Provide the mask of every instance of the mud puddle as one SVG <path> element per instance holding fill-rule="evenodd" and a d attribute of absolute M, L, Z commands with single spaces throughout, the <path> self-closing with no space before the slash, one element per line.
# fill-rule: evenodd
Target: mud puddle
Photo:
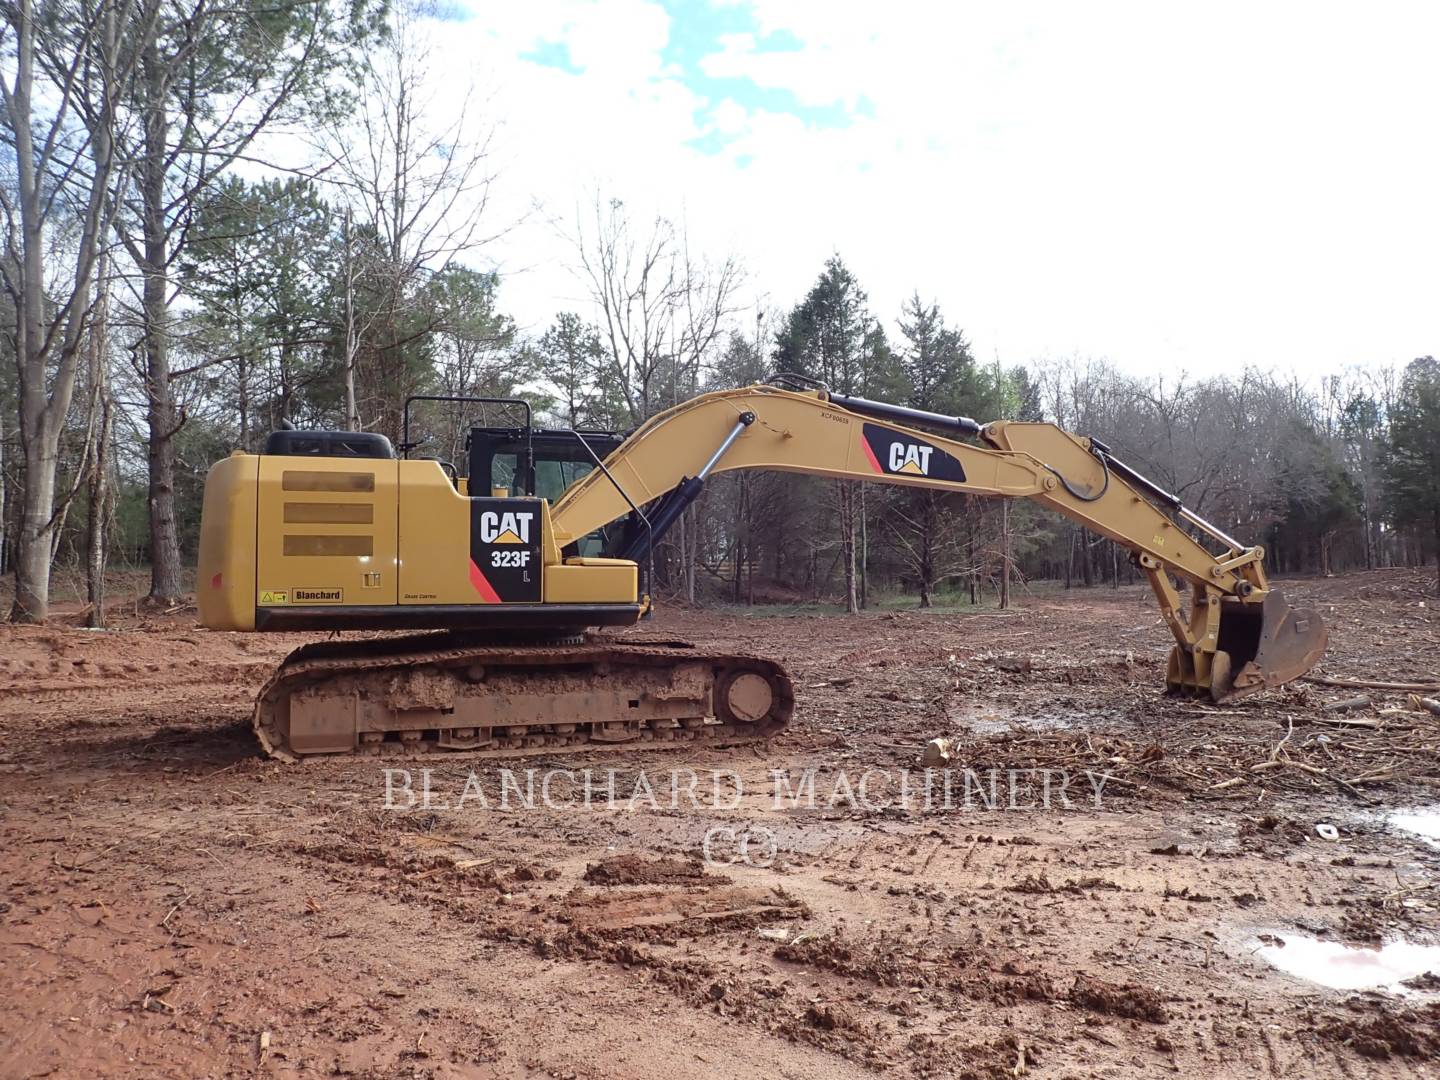
<path fill-rule="evenodd" d="M 1418 995 L 1428 990 L 1435 978 L 1426 979 L 1427 972 L 1440 974 L 1440 946 L 1426 946 L 1398 940 L 1376 947 L 1354 946 L 1297 934 L 1266 933 L 1258 936 L 1261 944 L 1256 954 L 1278 969 L 1297 978 L 1336 990 L 1358 990 L 1377 989 L 1400 995 Z"/>
<path fill-rule="evenodd" d="M 1432 847 L 1440 849 L 1440 806 L 1430 806 L 1388 814 L 1385 820 L 1391 825 L 1406 832 L 1420 836 Z"/>
<path fill-rule="evenodd" d="M 1086 719 L 1083 715 L 1019 715 L 991 707 L 968 706 L 951 712 L 950 717 L 952 724 L 973 734 L 983 736 L 998 735 L 1014 732 L 1044 732 L 1070 729 Z"/>

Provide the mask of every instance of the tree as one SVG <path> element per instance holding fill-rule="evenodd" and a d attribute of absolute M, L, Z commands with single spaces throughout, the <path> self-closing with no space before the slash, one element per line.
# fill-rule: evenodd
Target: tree
<path fill-rule="evenodd" d="M 43 621 L 48 613 L 50 567 L 57 539 L 56 481 L 61 434 L 70 406 L 94 300 L 97 272 L 115 210 L 115 189 L 122 179 L 115 152 L 118 98 L 134 64 L 127 33 L 137 12 L 128 0 L 94 0 L 74 6 L 42 0 L 18 0 L 5 6 L 0 38 L 11 73 L 0 85 L 15 169 L 14 192 L 0 189 L 6 234 L 0 275 L 13 306 L 13 338 L 18 375 L 18 414 L 24 481 L 16 554 L 16 588 L 11 617 L 19 621 Z M 49 268 L 63 263 L 64 271 L 53 275 Z"/>
<path fill-rule="evenodd" d="M 514 322 L 498 310 L 499 275 L 450 263 L 427 282 L 422 303 L 434 326 L 432 356 L 439 393 L 450 396 L 511 397 L 532 372 L 533 360 L 528 351 L 517 347 Z M 430 427 L 451 461 L 459 460 L 470 430 L 464 412 L 442 409 L 443 421 Z"/>
<path fill-rule="evenodd" d="M 1327 399 L 1336 413 L 1333 435 L 1338 442 L 1341 459 L 1357 489 L 1363 534 L 1364 565 L 1370 570 L 1379 565 L 1380 530 L 1382 518 L 1380 502 L 1382 485 L 1381 468 L 1386 430 L 1386 420 L 1383 402 L 1370 372 L 1359 370 L 1326 380 Z"/>
<path fill-rule="evenodd" d="M 487 210 L 492 180 L 488 135 L 469 89 L 437 91 L 432 79 L 433 57 L 424 18 L 428 9 L 416 0 L 403 0 L 392 10 L 390 31 L 364 56 L 354 114 L 336 118 L 324 134 L 325 169 L 343 218 L 341 281 L 347 426 L 398 436 L 403 399 L 428 388 L 435 334 L 444 325 L 429 280 L 491 240 Z"/>
<path fill-rule="evenodd" d="M 693 256 L 685 230 L 660 214 L 642 231 L 634 226 L 624 202 L 595 193 L 592 226 L 579 219 L 572 240 L 577 258 L 576 270 L 598 312 L 604 364 L 595 381 L 597 387 L 614 391 L 624 406 L 626 426 L 637 426 L 656 412 L 693 396 L 701 388 L 704 366 L 723 337 L 727 320 L 734 310 L 734 295 L 742 277 L 738 261 L 728 257 L 716 263 Z M 697 507 L 688 508 L 664 548 L 678 553 L 685 597 L 694 602 L 698 556 Z M 657 575 L 663 583 L 668 579 L 670 558 L 657 561 Z"/>
<path fill-rule="evenodd" d="M 333 215 L 310 180 L 291 178 L 250 183 L 230 176 L 199 200 L 180 267 L 189 295 L 200 305 L 182 341 L 207 366 L 207 380 L 238 424 L 238 445 L 251 450 L 261 432 L 306 412 L 313 418 L 327 405 L 307 392 L 331 372 L 337 329 L 332 315 L 335 243 Z"/>
<path fill-rule="evenodd" d="M 898 326 L 906 345 L 899 353 L 899 366 L 907 384 L 906 405 L 925 411 L 953 414 L 963 413 L 962 398 L 975 386 L 975 363 L 961 331 L 947 327 L 936 303 L 923 304 L 917 290 L 903 306 Z M 965 555 L 951 509 L 957 499 L 938 491 L 901 489 L 892 496 L 886 519 L 918 587 L 920 608 L 931 607 L 937 582 L 966 568 Z"/>
<path fill-rule="evenodd" d="M 1428 356 L 1413 361 L 1406 367 L 1393 413 L 1384 473 L 1391 518 L 1397 526 L 1430 525 L 1436 547 L 1437 569 L 1437 591 L 1440 591 L 1440 362 Z"/>
<path fill-rule="evenodd" d="M 94 629 L 105 626 L 105 579 L 109 549 L 109 525 L 113 502 L 113 489 L 110 482 L 111 460 L 110 446 L 114 414 L 114 402 L 110 387 L 108 313 L 111 284 L 108 271 L 109 258 L 102 258 L 97 277 L 98 302 L 88 335 L 87 395 L 90 402 L 90 415 L 87 419 L 85 443 L 82 454 L 82 470 L 76 481 L 83 479 L 87 488 L 85 545 L 88 613 L 86 624 Z"/>
<path fill-rule="evenodd" d="M 538 342 L 539 367 L 544 377 L 557 388 L 563 421 L 570 428 L 610 424 L 615 420 L 605 405 L 604 351 L 598 329 L 573 312 L 561 312 Z"/>
<path fill-rule="evenodd" d="M 578 264 L 577 270 L 600 316 L 599 322 L 606 369 L 599 382 L 616 390 L 624 402 L 630 426 L 638 425 L 658 410 L 691 395 L 699 386 L 702 363 L 723 337 L 727 317 L 734 312 L 734 297 L 742 276 L 738 262 L 731 257 L 716 263 L 692 257 L 687 235 L 670 220 L 657 214 L 643 232 L 633 223 L 624 201 L 595 194 L 591 225 L 579 220 L 573 240 Z"/>
<path fill-rule="evenodd" d="M 837 253 L 827 261 L 821 275 L 804 300 L 793 309 L 778 332 L 773 355 L 777 368 L 820 380 L 828 389 L 847 395 L 860 394 L 877 375 L 869 361 L 878 342 L 869 336 L 872 328 L 865 293 Z M 861 505 L 852 481 L 835 481 L 833 489 L 839 527 L 840 557 L 843 568 L 846 610 L 853 614 L 860 610 L 859 577 L 857 559 L 857 530 Z"/>
<path fill-rule="evenodd" d="M 138 272 L 139 288 L 133 289 L 141 335 L 141 356 L 147 405 L 151 584 L 151 601 L 169 603 L 181 594 L 182 578 L 175 505 L 176 438 L 187 419 L 178 403 L 175 382 L 199 368 L 172 369 L 174 266 L 184 249 L 199 202 L 235 163 L 247 157 L 261 134 L 332 106 L 330 74 L 373 26 L 374 9 L 362 0 L 286 0 L 278 5 L 245 0 L 228 6 L 193 0 L 176 5 L 140 0 L 147 17 L 130 27 L 138 57 L 136 77 L 129 81 L 123 107 L 135 122 L 118 141 L 121 155 L 134 171 L 135 185 L 116 220 L 117 232 Z"/>
<path fill-rule="evenodd" d="M 753 604 L 755 568 L 760 559 L 763 537 L 774 534 L 782 516 L 777 510 L 782 504 L 781 493 L 785 487 L 796 484 L 796 478 L 780 473 L 755 473 L 744 469 L 720 474 L 706 489 L 727 546 L 724 555 L 732 564 L 731 599 L 737 604 L 743 599 Z M 725 349 L 714 365 L 710 389 L 738 388 L 764 382 L 767 374 L 763 345 L 764 312 L 756 310 L 755 337 L 751 339 L 738 332 L 731 332 Z M 783 500 L 787 512 L 795 506 L 794 500 Z"/>

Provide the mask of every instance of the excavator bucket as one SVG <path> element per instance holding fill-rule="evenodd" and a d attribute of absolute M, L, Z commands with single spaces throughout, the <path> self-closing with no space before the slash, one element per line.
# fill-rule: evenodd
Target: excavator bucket
<path fill-rule="evenodd" d="M 1292 609 L 1280 592 L 1271 590 L 1259 604 L 1227 599 L 1223 601 L 1216 655 L 1210 689 L 1211 698 L 1218 703 L 1234 700 L 1255 692 L 1287 683 L 1309 672 L 1323 657 L 1329 633 L 1320 615 L 1312 609 Z"/>

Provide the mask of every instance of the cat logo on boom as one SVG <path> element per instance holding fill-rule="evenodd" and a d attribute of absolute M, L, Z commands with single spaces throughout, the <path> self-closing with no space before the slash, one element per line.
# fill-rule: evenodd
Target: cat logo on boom
<path fill-rule="evenodd" d="M 481 539 L 484 543 L 511 544 L 529 544 L 531 524 L 534 517 L 533 512 L 507 512 L 501 513 L 486 511 L 480 515 L 480 531 Z"/>
<path fill-rule="evenodd" d="M 966 479 L 963 467 L 953 453 L 911 434 L 876 424 L 864 423 L 862 430 L 861 448 L 875 473 L 895 477 L 913 477 L 952 483 L 964 483 Z"/>
<path fill-rule="evenodd" d="M 919 475 L 929 475 L 929 463 L 934 447 L 917 445 L 912 443 L 893 442 L 890 446 L 889 467 L 891 472 L 904 473 Z"/>

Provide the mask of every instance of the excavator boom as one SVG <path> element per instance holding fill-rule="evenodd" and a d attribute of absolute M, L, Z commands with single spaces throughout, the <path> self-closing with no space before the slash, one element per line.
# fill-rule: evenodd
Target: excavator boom
<path fill-rule="evenodd" d="M 695 480 L 724 470 L 769 469 L 992 496 L 1030 498 L 1128 549 L 1149 580 L 1174 639 L 1166 685 L 1172 692 L 1206 694 L 1218 703 L 1290 681 L 1311 670 L 1323 655 L 1327 638 L 1324 622 L 1314 611 L 1294 611 L 1267 582 L 1261 546 L 1246 547 L 1183 505 L 1182 501 L 1111 455 L 1107 446 L 1044 422 L 999 421 L 988 424 L 815 390 L 797 392 L 765 385 L 703 395 L 652 418 L 611 454 L 604 464 L 565 493 L 552 512 L 561 545 L 623 514 L 626 508 L 685 493 L 689 501 L 699 495 Z M 1188 581 L 1192 600 L 1187 614 L 1170 575 Z"/>

